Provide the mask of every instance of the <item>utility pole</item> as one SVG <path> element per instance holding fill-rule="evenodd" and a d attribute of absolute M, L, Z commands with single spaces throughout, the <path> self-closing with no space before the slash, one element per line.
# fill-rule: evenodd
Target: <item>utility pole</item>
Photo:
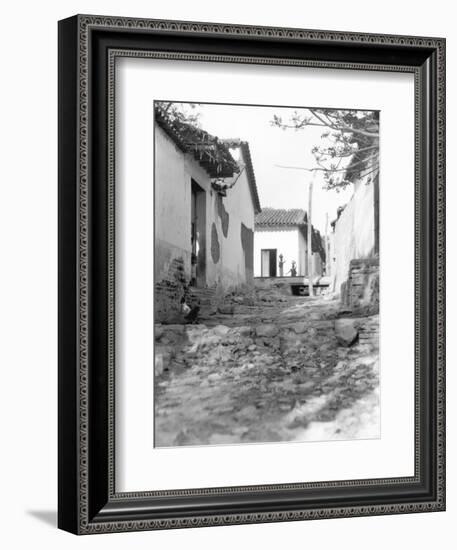
<path fill-rule="evenodd" d="M 308 260 L 308 283 L 309 297 L 314 295 L 313 289 L 312 274 L 313 259 L 312 244 L 312 200 L 314 179 L 316 174 L 314 170 L 312 177 L 309 182 L 308 187 L 308 203 L 307 226 L 307 238 Z"/>
<path fill-rule="evenodd" d="M 328 212 L 326 212 L 325 233 L 325 245 L 326 265 L 326 276 L 330 276 L 331 267 L 330 266 L 329 242 L 328 231 Z"/>

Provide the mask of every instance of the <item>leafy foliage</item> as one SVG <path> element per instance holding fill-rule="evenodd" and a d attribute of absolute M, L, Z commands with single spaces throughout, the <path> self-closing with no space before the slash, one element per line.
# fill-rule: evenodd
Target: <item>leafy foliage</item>
<path fill-rule="evenodd" d="M 199 104 L 195 103 L 182 103 L 158 101 L 155 104 L 156 109 L 160 110 L 163 116 L 167 118 L 170 123 L 178 125 L 181 124 L 189 124 L 197 128 L 200 128 L 199 118 L 200 120 L 200 113 L 196 110 Z"/>
<path fill-rule="evenodd" d="M 283 121 L 282 117 L 274 115 L 271 124 L 284 130 L 289 129 L 299 131 L 311 126 L 317 126 L 325 129 L 321 136 L 321 143 L 314 145 L 311 151 L 316 161 L 316 167 L 308 169 L 312 171 L 323 171 L 326 188 L 338 190 L 345 187 L 357 179 L 366 178 L 366 183 L 370 183 L 376 176 L 379 171 L 379 111 L 344 110 L 334 109 L 309 108 L 299 111 L 295 111 L 288 121 Z"/>
<path fill-rule="evenodd" d="M 168 132 L 172 134 L 174 138 L 178 139 L 181 146 L 186 152 L 192 152 L 195 158 L 211 176 L 216 183 L 232 177 L 241 170 L 231 154 L 229 148 L 224 141 L 202 129 L 200 123 L 200 114 L 196 108 L 201 104 L 193 103 L 155 102 L 155 110 L 156 120 L 167 128 Z"/>

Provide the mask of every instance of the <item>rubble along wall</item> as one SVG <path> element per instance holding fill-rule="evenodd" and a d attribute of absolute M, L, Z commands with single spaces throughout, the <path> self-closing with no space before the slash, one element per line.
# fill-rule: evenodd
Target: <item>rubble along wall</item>
<path fill-rule="evenodd" d="M 162 273 L 162 278 L 155 283 L 154 314 L 155 322 L 168 323 L 177 323 L 182 322 L 181 307 L 181 299 L 184 295 L 188 280 L 186 274 L 184 266 L 185 264 L 183 258 L 173 258 L 168 264 L 168 270 Z"/>
<path fill-rule="evenodd" d="M 368 315 L 372 315 L 379 312 L 379 262 L 378 258 L 369 258 L 365 259 L 358 259 L 350 261 L 349 276 L 346 282 L 342 284 L 341 298 L 343 303 L 353 311 Z"/>

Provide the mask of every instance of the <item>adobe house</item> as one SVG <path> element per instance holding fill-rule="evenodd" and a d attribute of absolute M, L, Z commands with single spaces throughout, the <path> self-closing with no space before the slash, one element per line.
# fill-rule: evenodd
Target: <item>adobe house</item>
<path fill-rule="evenodd" d="M 155 109 L 155 177 L 154 181 L 155 243 L 155 306 L 156 320 L 160 322 L 173 316 L 186 287 L 203 288 L 219 286 L 223 288 L 235 287 L 253 280 L 253 236 L 255 215 L 261 211 L 248 143 L 240 140 L 224 141 L 191 124 L 169 119 L 157 103 Z"/>
<path fill-rule="evenodd" d="M 283 209 L 265 208 L 256 215 L 254 239 L 254 277 L 279 277 L 292 275 L 292 262 L 295 261 L 296 271 L 296 276 L 308 276 L 307 214 L 303 209 Z M 325 252 L 320 233 L 312 227 L 312 243 L 313 259 L 311 270 L 311 276 L 321 276 L 325 257 Z"/>

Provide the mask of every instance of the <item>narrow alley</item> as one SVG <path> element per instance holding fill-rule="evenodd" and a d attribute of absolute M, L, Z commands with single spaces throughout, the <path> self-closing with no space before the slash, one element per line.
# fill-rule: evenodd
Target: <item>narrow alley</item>
<path fill-rule="evenodd" d="M 216 311 L 203 307 L 197 324 L 156 325 L 155 410 L 155 443 L 157 447 L 265 442 L 378 438 L 379 434 L 379 416 L 378 315 L 363 317 L 348 317 L 349 313 L 341 310 L 339 301 L 321 295 L 311 298 L 287 295 L 276 291 L 256 289 L 253 297 L 233 296 L 230 303 Z"/>

